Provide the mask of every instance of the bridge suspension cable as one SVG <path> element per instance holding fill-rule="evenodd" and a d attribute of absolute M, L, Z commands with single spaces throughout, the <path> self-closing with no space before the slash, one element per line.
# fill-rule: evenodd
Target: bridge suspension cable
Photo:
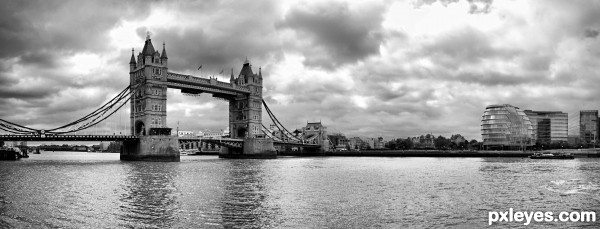
<path fill-rule="evenodd" d="M 116 96 L 91 113 L 77 120 L 59 127 L 53 128 L 54 129 L 50 129 L 47 131 L 52 131 L 64 128 L 75 125 L 79 123 L 89 119 L 100 114 L 103 114 L 117 103 L 123 99 L 130 94 L 130 85 L 123 90 Z"/>
<path fill-rule="evenodd" d="M 302 140 L 296 137 L 282 125 L 272 112 L 264 100 L 262 100 L 262 102 L 264 106 L 267 113 L 272 121 L 275 125 L 284 135 L 285 136 L 293 140 L 297 141 L 302 142 Z"/>
<path fill-rule="evenodd" d="M 87 129 L 96 125 L 110 117 L 115 113 L 129 101 L 134 95 L 130 89 L 132 89 L 129 86 L 120 93 L 115 97 L 106 103 L 95 111 L 76 121 L 70 123 L 61 127 L 55 128 L 48 131 L 49 133 L 54 134 L 60 134 L 71 133 Z M 72 127 L 67 130 L 61 131 L 57 131 L 55 130 L 64 129 L 68 127 Z M 81 125 L 78 124 L 90 119 L 91 120 Z M 112 108 L 116 107 L 116 109 Z"/>
<path fill-rule="evenodd" d="M 34 129 L 18 125 L 2 119 L 0 119 L 0 129 L 11 133 L 18 134 L 29 134 L 34 133 L 37 131 Z"/>
<path fill-rule="evenodd" d="M 272 133 L 261 123 L 262 128 L 261 131 L 270 138 L 278 141 L 282 141 L 281 139 L 273 135 L 273 133 Z"/>
<path fill-rule="evenodd" d="M 113 98 L 94 111 L 83 117 L 77 120 L 58 127 L 46 130 L 32 128 L 13 123 L 2 119 L 0 119 L 0 129 L 15 134 L 62 134 L 75 132 L 87 129 L 94 126 L 107 119 L 125 105 L 135 94 L 131 91 L 132 86 L 128 86 Z"/>

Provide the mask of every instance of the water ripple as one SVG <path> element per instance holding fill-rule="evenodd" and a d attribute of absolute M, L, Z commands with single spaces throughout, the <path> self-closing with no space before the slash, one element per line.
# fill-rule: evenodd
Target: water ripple
<path fill-rule="evenodd" d="M 0 162 L 0 228 L 203 228 L 389 228 L 434 227 L 475 228 L 487 226 L 487 211 L 504 211 L 508 209 L 549 211 L 594 210 L 600 206 L 600 178 L 596 175 L 600 168 L 600 159 L 579 159 L 567 161 L 535 161 L 524 158 L 285 158 L 274 160 L 222 160 L 209 156 L 184 156 L 181 163 L 124 162 L 118 160 L 118 154 L 91 154 L 51 152 L 16 162 Z M 533 227 L 562 227 L 566 225 L 549 223 L 533 225 Z M 500 226 L 522 226 L 505 224 Z"/>

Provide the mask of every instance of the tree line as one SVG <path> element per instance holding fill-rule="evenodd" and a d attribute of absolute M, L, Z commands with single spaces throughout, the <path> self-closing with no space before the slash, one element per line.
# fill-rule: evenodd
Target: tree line
<path fill-rule="evenodd" d="M 481 149 L 481 143 L 474 139 L 469 141 L 465 138 L 459 134 L 455 134 L 448 138 L 440 135 L 436 137 L 430 134 L 422 135 L 418 137 L 399 138 L 388 141 L 385 145 L 386 149 L 399 150 L 422 149 L 454 150 L 476 150 Z"/>

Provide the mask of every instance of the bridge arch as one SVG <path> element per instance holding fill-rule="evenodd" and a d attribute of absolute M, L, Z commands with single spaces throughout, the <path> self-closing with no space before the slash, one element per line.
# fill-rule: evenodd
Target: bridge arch
<path fill-rule="evenodd" d="M 237 136 L 236 134 L 236 137 L 241 138 L 245 138 L 247 134 L 247 129 L 244 127 L 239 127 L 236 132 Z"/>
<path fill-rule="evenodd" d="M 140 120 L 137 120 L 135 124 L 135 129 L 134 131 L 135 135 L 141 136 L 145 136 L 146 135 L 145 126 L 144 122 Z"/>

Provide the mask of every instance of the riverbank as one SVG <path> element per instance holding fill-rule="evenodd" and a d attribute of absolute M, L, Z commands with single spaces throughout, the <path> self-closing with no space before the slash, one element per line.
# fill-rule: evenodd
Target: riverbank
<path fill-rule="evenodd" d="M 535 151 L 456 151 L 434 150 L 370 150 L 366 151 L 339 151 L 317 152 L 309 152 L 293 151 L 279 152 L 277 156 L 290 156 L 307 157 L 322 156 L 345 157 L 528 157 L 534 154 Z M 560 152 L 573 154 L 576 157 L 600 157 L 600 153 L 595 150 L 586 150 L 582 151 L 578 150 L 550 150 L 542 152 L 550 153 L 555 152 Z M 194 154 L 187 154 L 190 155 L 218 155 L 220 152 L 213 151 L 211 152 L 198 152 Z"/>
<path fill-rule="evenodd" d="M 528 157 L 534 154 L 534 151 L 455 151 L 433 150 L 369 150 L 367 151 L 333 151 L 321 153 L 312 153 L 295 151 L 281 152 L 280 151 L 279 156 L 328 156 L 351 157 Z M 568 150 L 566 151 L 553 151 L 556 152 L 572 153 L 575 157 L 600 157 L 597 151 L 586 151 Z M 551 150 L 546 152 L 552 152 Z"/>

